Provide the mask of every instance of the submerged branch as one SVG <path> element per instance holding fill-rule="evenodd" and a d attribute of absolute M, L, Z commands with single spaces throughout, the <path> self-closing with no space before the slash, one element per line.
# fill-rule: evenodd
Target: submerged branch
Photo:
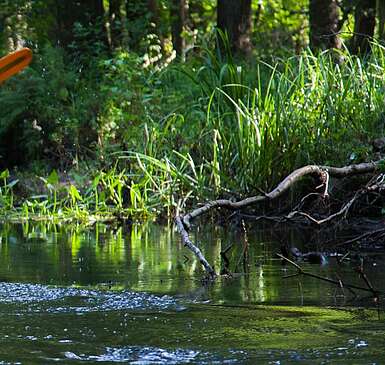
<path fill-rule="evenodd" d="M 385 228 L 381 228 L 381 229 L 374 230 L 372 231 L 366 232 L 360 235 L 349 240 L 344 241 L 335 245 L 335 247 L 345 246 L 350 245 L 364 239 L 369 237 L 374 236 L 377 234 L 385 233 Z"/>
<path fill-rule="evenodd" d="M 295 267 L 298 271 L 297 273 L 292 275 L 286 276 L 283 278 L 288 278 L 300 275 L 312 277 L 317 279 L 323 281 L 336 285 L 340 287 L 345 287 L 349 289 L 353 289 L 360 290 L 368 292 L 371 292 L 376 298 L 381 292 L 374 289 L 370 283 L 366 276 L 363 272 L 360 273 L 367 286 L 368 287 L 363 287 L 355 285 L 343 283 L 341 279 L 335 280 L 315 274 L 303 270 L 303 268 L 293 261 L 282 255 L 277 253 L 276 255 L 282 259 L 286 261 Z"/>
<path fill-rule="evenodd" d="M 189 238 L 187 231 L 184 229 L 183 224 L 179 216 L 175 219 L 179 231 L 181 234 L 184 245 L 190 249 L 195 255 L 199 260 L 204 267 L 207 273 L 209 274 L 210 278 L 215 278 L 216 274 L 214 269 L 211 266 L 203 255 L 199 248 L 195 245 L 193 243 Z"/>

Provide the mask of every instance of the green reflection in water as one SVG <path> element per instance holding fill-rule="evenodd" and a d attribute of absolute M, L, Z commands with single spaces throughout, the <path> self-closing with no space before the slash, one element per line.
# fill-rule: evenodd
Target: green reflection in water
<path fill-rule="evenodd" d="M 159 226 L 147 223 L 115 228 L 100 224 L 90 227 L 78 225 L 61 225 L 46 223 L 26 224 L 4 224 L 0 226 L 0 278 L 3 281 L 43 283 L 59 285 L 88 285 L 107 284 L 117 289 L 122 287 L 152 291 L 166 292 L 176 290 L 182 281 L 188 285 L 194 285 L 193 281 L 188 282 L 184 279 L 194 277 L 199 278 L 202 272 L 194 257 L 184 250 L 171 228 Z M 185 263 L 185 254 L 190 256 L 188 264 Z"/>
<path fill-rule="evenodd" d="M 150 223 L 128 225 L 121 227 L 111 227 L 104 224 L 97 224 L 93 226 L 71 225 L 61 225 L 50 223 L 4 224 L 0 226 L 0 277 L 1 281 L 51 284 L 56 285 L 97 286 L 116 289 L 126 288 L 163 294 L 178 294 L 194 300 L 212 300 L 218 303 L 279 303 L 290 304 L 327 305 L 344 304 L 344 299 L 334 287 L 311 278 L 291 279 L 286 280 L 281 277 L 293 272 L 292 268 L 283 267 L 274 255 L 280 248 L 274 230 L 256 230 L 248 232 L 248 261 L 243 263 L 242 256 L 245 239 L 242 230 L 206 227 L 195 230 L 191 235 L 194 240 L 199 243 L 208 260 L 214 263 L 218 272 L 221 267 L 220 251 L 232 243 L 233 247 L 229 252 L 230 270 L 239 272 L 231 280 L 221 279 L 211 286 L 203 287 L 200 281 L 203 275 L 202 268 L 193 255 L 183 247 L 177 234 L 172 226 L 163 226 Z M 339 266 L 331 259 L 329 265 L 322 267 L 308 264 L 307 269 L 324 276 L 341 277 L 347 282 L 364 285 L 351 266 Z M 385 261 L 378 259 L 375 266 L 366 266 L 366 272 L 376 288 L 385 290 Z M 301 245 L 299 236 L 290 232 L 285 235 L 285 239 Z"/>
<path fill-rule="evenodd" d="M 322 361 L 325 357 L 349 359 L 360 357 L 363 361 L 376 352 L 377 359 L 384 359 L 384 351 L 380 349 L 381 335 L 385 330 L 383 321 L 378 321 L 377 312 L 372 310 L 328 309 L 329 305 L 345 305 L 347 299 L 335 295 L 335 288 L 310 278 L 303 278 L 299 287 L 297 279 L 283 280 L 282 275 L 292 272 L 273 257 L 282 239 L 277 239 L 277 232 L 255 230 L 248 233 L 249 252 L 248 262 L 243 265 L 241 258 L 245 240 L 243 232 L 233 229 L 204 227 L 191 233 L 194 240 L 199 243 L 208 259 L 220 270 L 220 250 L 234 244 L 228 255 L 232 269 L 240 262 L 239 271 L 246 270 L 247 276 L 240 273 L 230 280 L 221 279 L 211 286 L 202 286 L 200 281 L 203 271 L 195 259 L 183 246 L 173 228 L 149 223 L 120 227 L 111 227 L 101 224 L 92 226 L 20 223 L 0 225 L 0 275 L 1 285 L 0 318 L 2 326 L 0 330 L 0 360 L 40 363 L 44 359 L 64 359 L 69 353 L 95 360 L 109 349 L 116 349 L 115 361 L 124 361 L 134 346 L 172 349 L 192 349 L 211 354 L 201 356 L 218 362 L 234 357 L 243 363 L 246 358 L 274 361 L 281 359 L 292 361 L 292 350 L 301 352 L 300 356 L 312 364 L 316 358 Z M 164 294 L 169 294 L 179 304 L 165 307 L 155 306 L 136 310 L 130 309 L 130 293 L 141 291 L 160 294 L 153 301 L 162 303 Z M 331 260 L 329 265 L 322 267 L 308 265 L 306 269 L 327 276 L 334 276 L 337 272 L 350 282 L 359 282 L 357 276 L 350 266 L 339 267 Z M 375 288 L 383 289 L 385 281 L 384 261 L 379 260 L 376 266 L 366 268 Z M 7 301 L 7 290 L 36 291 L 36 298 L 27 302 Z M 282 236 L 290 242 L 301 245 L 301 237 L 291 232 L 285 232 Z M 29 289 L 19 285 L 11 286 L 9 282 L 50 284 Z M 64 294 L 55 299 L 51 297 L 59 289 L 54 286 L 64 287 Z M 85 293 L 65 291 L 74 287 L 88 288 Z M 108 309 L 102 305 L 104 296 L 111 296 Z M 147 296 L 138 296 L 137 306 L 149 300 Z M 269 353 L 279 348 L 283 353 Z M 124 308 L 118 307 L 126 299 Z M 230 350 L 242 351 L 234 355 Z"/>

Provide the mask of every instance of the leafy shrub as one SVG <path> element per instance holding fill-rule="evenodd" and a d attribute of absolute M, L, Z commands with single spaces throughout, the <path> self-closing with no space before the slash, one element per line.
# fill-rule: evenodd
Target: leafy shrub
<path fill-rule="evenodd" d="M 98 95 L 89 79 L 83 79 L 80 70 L 75 70 L 65 59 L 63 51 L 57 48 L 46 47 L 41 54 L 35 53 L 33 65 L 23 73 L 9 80 L 0 90 L 0 97 L 2 106 L 0 110 L 0 150 L 2 166 L 11 166 L 28 163 L 32 160 L 47 158 L 54 163 L 65 166 L 74 158 L 81 148 L 87 148 L 97 140 L 97 117 L 100 106 Z"/>

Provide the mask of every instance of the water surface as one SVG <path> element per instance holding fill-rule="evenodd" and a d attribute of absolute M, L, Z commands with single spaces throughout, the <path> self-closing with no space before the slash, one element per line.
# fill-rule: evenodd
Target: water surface
<path fill-rule="evenodd" d="M 382 301 L 378 308 L 369 295 L 357 292 L 357 298 L 347 291 L 309 277 L 282 278 L 295 272 L 293 268 L 283 265 L 275 255 L 283 241 L 302 248 L 308 244 L 311 236 L 291 230 L 247 228 L 247 236 L 242 229 L 203 227 L 192 232 L 192 238 L 199 243 L 208 259 L 220 270 L 222 266 L 220 251 L 232 244 L 228 254 L 231 271 L 238 272 L 232 279 L 221 279 L 210 285 L 202 284 L 203 271 L 190 252 L 184 248 L 173 227 L 147 223 L 122 227 L 33 224 L 2 224 L 0 228 L 0 364 L 87 363 L 179 364 L 266 363 L 276 364 L 299 363 L 342 363 L 368 364 L 385 362 L 384 326 Z M 333 257 L 324 266 L 301 263 L 305 269 L 318 274 L 365 286 L 354 269 L 356 264 L 353 259 L 339 266 Z M 365 271 L 376 289 L 385 291 L 385 259 L 377 252 L 365 258 Z M 248 245 L 247 261 L 242 260 L 246 241 Z"/>

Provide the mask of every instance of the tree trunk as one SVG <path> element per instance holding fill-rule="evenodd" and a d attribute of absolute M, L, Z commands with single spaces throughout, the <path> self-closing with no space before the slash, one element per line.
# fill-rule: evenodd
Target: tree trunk
<path fill-rule="evenodd" d="M 337 33 L 339 24 L 339 8 L 336 0 L 310 0 L 309 7 L 310 37 L 310 47 L 314 50 L 324 50 L 333 48 L 337 49 L 341 48 L 341 42 Z"/>
<path fill-rule="evenodd" d="M 97 17 L 103 17 L 104 15 L 104 9 L 103 0 L 89 0 L 91 1 L 90 8 L 90 15 L 94 15 Z"/>
<path fill-rule="evenodd" d="M 378 36 L 380 40 L 385 41 L 385 1 L 381 0 L 377 0 L 377 10 L 379 23 L 378 24 Z"/>
<path fill-rule="evenodd" d="M 93 38 L 91 35 L 91 41 L 98 41 L 103 46 L 107 49 L 109 48 L 108 36 L 105 21 L 105 11 L 103 3 L 103 0 L 90 0 L 86 1 L 82 0 L 84 1 L 86 7 L 88 2 L 90 2 L 88 16 L 88 24 L 94 27 L 95 32 Z"/>
<path fill-rule="evenodd" d="M 7 17 L 4 13 L 0 11 L 0 51 L 4 50 L 5 48 L 8 52 L 8 49 L 6 41 L 6 25 Z M 1 52 L 0 54 L 0 58 L 2 56 Z"/>
<path fill-rule="evenodd" d="M 122 19 L 121 8 L 122 0 L 110 0 L 109 7 L 110 34 L 111 39 L 110 44 L 113 49 L 121 45 L 123 29 L 122 28 Z"/>
<path fill-rule="evenodd" d="M 85 40 L 91 44 L 95 42 L 101 42 L 104 46 L 108 47 L 108 39 L 106 29 L 103 21 L 104 13 L 103 0 L 83 0 L 82 2 L 74 0 L 65 0 L 67 1 L 56 0 L 57 16 L 57 35 L 59 44 L 66 48 L 77 39 L 74 30 L 75 23 L 77 23 L 90 30 Z"/>
<path fill-rule="evenodd" d="M 355 19 L 354 32 L 353 39 L 352 52 L 356 54 L 363 54 L 367 53 L 370 49 L 370 40 L 373 39 L 376 19 L 375 20 L 376 12 L 376 0 L 359 0 L 356 6 L 355 13 Z"/>
<path fill-rule="evenodd" d="M 158 0 L 148 0 L 148 10 L 150 14 L 150 20 L 152 24 L 153 30 L 151 31 L 157 35 L 160 42 L 160 44 L 162 52 L 163 52 L 165 47 L 164 40 L 164 33 L 163 35 L 164 26 L 162 26 L 161 14 L 159 6 Z"/>
<path fill-rule="evenodd" d="M 125 0 L 126 18 L 126 28 L 128 39 L 128 44 L 130 48 L 134 50 L 138 50 L 140 46 L 142 39 L 146 36 L 148 28 L 148 20 L 147 16 L 148 6 L 147 0 Z"/>
<path fill-rule="evenodd" d="M 64 2 L 60 0 L 56 0 L 56 4 L 57 12 L 56 16 L 57 22 L 57 41 L 61 46 L 66 47 L 71 44 L 74 40 L 74 31 L 73 33 L 74 24 L 78 21 L 83 22 L 81 21 L 82 15 L 82 8 L 73 0 L 67 0 L 64 4 Z"/>
<path fill-rule="evenodd" d="M 218 28 L 227 33 L 230 43 L 231 49 L 238 53 L 249 54 L 252 48 L 252 45 L 250 37 L 251 33 L 251 0 L 218 0 L 217 7 L 217 24 Z"/>
<path fill-rule="evenodd" d="M 159 26 L 159 20 L 160 16 L 159 13 L 158 1 L 156 0 L 148 0 L 148 10 L 150 14 L 150 16 L 151 22 L 152 22 Z"/>
<path fill-rule="evenodd" d="M 171 19 L 172 39 L 173 47 L 175 50 L 178 57 L 182 57 L 185 46 L 184 38 L 183 38 L 182 34 L 185 24 L 187 7 L 186 0 L 172 0 L 170 11 Z"/>

